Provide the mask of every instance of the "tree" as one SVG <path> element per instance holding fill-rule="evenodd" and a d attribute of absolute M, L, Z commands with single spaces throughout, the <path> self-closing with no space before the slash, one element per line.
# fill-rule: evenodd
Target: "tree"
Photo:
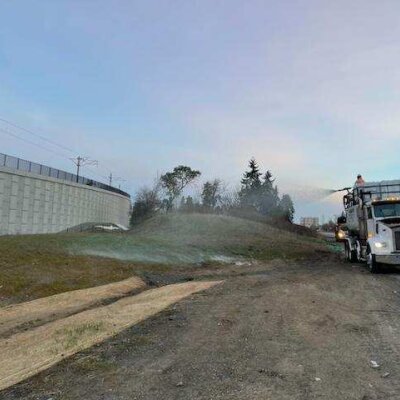
<path fill-rule="evenodd" d="M 203 207 L 207 208 L 208 209 L 214 209 L 219 201 L 221 200 L 221 181 L 217 180 L 211 181 L 213 182 L 208 181 L 204 183 L 201 195 L 202 203 Z"/>
<path fill-rule="evenodd" d="M 274 215 L 278 212 L 279 199 L 277 186 L 273 185 L 275 180 L 272 174 L 269 170 L 263 175 L 260 171 L 256 161 L 254 158 L 249 161 L 249 171 L 246 171 L 241 182 L 242 186 L 239 193 L 241 206 L 250 207 L 262 214 L 271 216 Z"/>
<path fill-rule="evenodd" d="M 253 157 L 249 162 L 249 170 L 245 172 L 241 181 L 242 188 L 239 193 L 240 201 L 242 206 L 252 206 L 257 208 L 257 200 L 260 194 L 260 190 L 262 183 L 260 178 L 262 174 L 259 170 L 256 160 Z"/>
<path fill-rule="evenodd" d="M 274 187 L 273 183 L 276 181 L 274 180 L 271 171 L 268 170 L 264 175 L 262 181 L 259 202 L 259 206 L 258 210 L 261 214 L 266 215 L 272 215 L 276 214 L 279 202 L 279 198 L 278 189 L 276 185 Z"/>
<path fill-rule="evenodd" d="M 180 211 L 185 212 L 189 212 L 187 213 L 193 212 L 195 211 L 198 205 L 194 202 L 193 197 L 189 195 L 188 197 L 182 196 L 181 199 L 179 209 Z"/>
<path fill-rule="evenodd" d="M 171 210 L 173 206 L 174 202 L 181 194 L 186 186 L 193 182 L 197 177 L 201 175 L 200 171 L 194 170 L 187 166 L 180 165 L 174 168 L 172 172 L 168 172 L 160 177 L 160 181 L 162 186 L 165 190 L 168 196 L 165 202 L 166 207 L 167 211 Z"/>
<path fill-rule="evenodd" d="M 336 228 L 336 223 L 332 220 L 329 221 L 321 226 L 321 230 L 323 231 L 330 232 L 334 232 Z"/>
<path fill-rule="evenodd" d="M 220 207 L 223 212 L 229 212 L 240 207 L 241 202 L 240 195 L 239 196 L 240 190 L 237 188 L 231 189 L 229 190 L 225 188 L 221 190 L 221 196 L 219 201 L 221 206 L 222 207 Z"/>
<path fill-rule="evenodd" d="M 194 212 L 195 210 L 195 204 L 193 200 L 192 196 L 187 196 L 185 206 L 186 211 L 189 212 Z"/>
<path fill-rule="evenodd" d="M 139 190 L 135 197 L 135 200 L 132 208 L 131 219 L 131 225 L 135 225 L 152 216 L 161 206 L 161 200 L 159 196 L 160 187 L 159 184 L 155 184 L 153 188 L 144 187 Z"/>
<path fill-rule="evenodd" d="M 281 199 L 279 203 L 279 209 L 281 210 L 282 216 L 286 218 L 288 221 L 293 222 L 294 214 L 295 211 L 293 202 L 291 198 L 288 194 L 284 194 Z"/>

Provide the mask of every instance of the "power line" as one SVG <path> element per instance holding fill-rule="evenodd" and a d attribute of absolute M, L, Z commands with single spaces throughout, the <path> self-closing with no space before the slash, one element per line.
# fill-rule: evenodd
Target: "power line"
<path fill-rule="evenodd" d="M 0 121 L 1 121 L 13 127 L 21 130 L 32 135 L 41 139 L 64 150 L 66 150 L 70 152 L 75 154 L 79 154 L 79 152 L 74 150 L 73 149 L 58 143 L 41 135 L 36 133 L 31 130 L 16 124 L 4 118 L 0 117 Z M 41 146 L 37 144 L 21 137 L 18 137 L 18 138 L 36 146 Z M 94 174 L 108 180 L 108 177 L 99 175 L 93 171 L 92 171 Z M 8 131 L 6 133 L 15 136 L 13 137 L 17 137 L 17 135 L 13 134 Z M 40 147 L 48 151 L 53 151 L 44 147 Z M 104 171 L 111 169 L 109 168 L 104 168 Z M 67 156 L 63 155 L 64 159 Z M 60 153 L 56 154 L 60 155 Z"/>
<path fill-rule="evenodd" d="M 5 119 L 0 117 L 0 121 L 1 121 L 14 127 L 41 139 L 41 140 L 45 141 L 62 149 L 76 154 L 77 152 L 74 150 L 64 145 L 58 143 L 41 135 L 36 133 L 29 129 L 25 128 Z"/>
<path fill-rule="evenodd" d="M 64 158 L 69 159 L 66 156 L 53 150 L 51 150 L 37 143 L 33 142 L 28 139 L 21 137 L 5 129 L 0 127 L 0 132 L 1 132 L 13 137 L 25 142 L 42 149 L 48 151 L 61 157 Z"/>
<path fill-rule="evenodd" d="M 84 158 L 79 156 L 73 159 L 52 149 L 50 149 L 40 144 L 20 136 L 11 131 L 7 128 L 2 128 L 0 125 L 0 131 L 8 135 L 30 144 L 39 148 L 47 151 L 52 153 L 65 159 L 73 160 L 78 167 L 77 163 L 81 158 L 81 162 L 90 161 L 89 158 Z M 64 145 L 58 143 L 41 135 L 21 126 L 14 123 L 6 119 L 0 117 L 0 121 L 14 128 L 18 129 L 42 140 L 52 145 L 64 150 L 76 154 L 80 153 Z M 107 181 L 110 177 L 103 176 L 94 171 L 91 168 L 87 168 L 91 173 Z M 125 182 L 122 178 L 111 178 L 111 180 Z M 86 165 L 94 165 L 94 163 L 92 162 Z M 78 169 L 85 164 L 81 163 Z M 108 170 L 112 169 L 105 166 L 104 171 L 107 167 Z M 96 161 L 96 167 L 99 163 Z"/>
<path fill-rule="evenodd" d="M 63 158 L 67 160 L 71 160 L 71 158 L 69 158 L 62 154 L 43 146 L 28 139 L 19 136 L 12 132 L 0 127 L 0 132 L 4 133 L 10 136 L 27 143 L 37 147 L 43 150 L 45 150 Z M 108 178 L 104 176 L 100 175 L 96 172 L 89 168 L 86 169 L 89 169 L 91 173 L 107 181 Z M 83 165 L 82 163 L 81 166 Z"/>
<path fill-rule="evenodd" d="M 108 177 L 109 185 L 110 186 L 112 186 L 112 183 L 115 182 L 126 182 L 126 180 L 120 177 L 115 177 L 112 173 L 111 171 Z"/>

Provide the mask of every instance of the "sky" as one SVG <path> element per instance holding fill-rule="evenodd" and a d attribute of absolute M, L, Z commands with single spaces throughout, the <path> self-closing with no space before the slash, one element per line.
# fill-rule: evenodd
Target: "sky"
<path fill-rule="evenodd" d="M 366 180 L 399 179 L 400 129 L 400 1 L 368 0 L 240 0 L 148 0 L 144 1 L 62 0 L 15 0 L 0 2 L 0 117 L 62 145 L 63 149 L 0 121 L 0 152 L 72 171 L 74 166 L 69 158 L 81 155 L 98 161 L 98 167 L 83 168 L 83 174 L 102 180 L 110 173 L 123 179 L 118 184 L 132 194 L 143 185 L 151 184 L 156 176 L 182 163 L 202 171 L 202 180 L 220 178 L 233 187 L 238 184 L 249 159 L 254 156 L 263 170 L 272 170 L 281 193 L 287 192 L 294 197 L 298 218 L 305 215 L 328 216 L 340 213 L 340 195 L 322 199 L 310 188 L 339 188 L 351 185 L 359 172 Z"/>

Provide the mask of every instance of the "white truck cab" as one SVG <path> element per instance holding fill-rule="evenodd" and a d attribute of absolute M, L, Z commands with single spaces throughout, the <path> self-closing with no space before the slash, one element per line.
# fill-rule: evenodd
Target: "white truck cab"
<path fill-rule="evenodd" d="M 345 249 L 346 257 L 350 262 L 363 261 L 367 262 L 370 271 L 374 273 L 379 272 L 383 264 L 400 265 L 400 180 L 393 181 L 369 182 L 361 186 L 350 189 L 343 199 L 345 214 L 346 226 L 348 230 L 348 234 L 345 241 Z"/>

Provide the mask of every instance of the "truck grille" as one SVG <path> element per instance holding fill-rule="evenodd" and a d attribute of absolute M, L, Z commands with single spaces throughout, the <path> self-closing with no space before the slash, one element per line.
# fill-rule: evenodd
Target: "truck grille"
<path fill-rule="evenodd" d="M 395 246 L 397 251 L 400 251 L 400 231 L 396 231 L 395 234 Z"/>

